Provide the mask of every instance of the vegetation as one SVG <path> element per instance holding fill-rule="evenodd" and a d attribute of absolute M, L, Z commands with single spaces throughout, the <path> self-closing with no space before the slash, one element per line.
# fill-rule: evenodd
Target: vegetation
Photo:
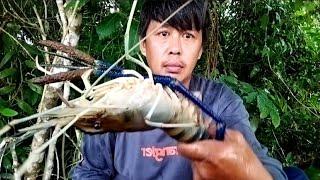
<path fill-rule="evenodd" d="M 211 39 L 219 38 L 220 44 L 212 44 L 208 46 L 218 48 L 217 52 L 208 50 L 196 72 L 202 73 L 205 68 L 208 77 L 225 82 L 237 92 L 243 99 L 250 114 L 250 120 L 259 140 L 269 148 L 271 155 L 278 159 L 286 166 L 296 165 L 304 169 L 312 179 L 318 179 L 320 175 L 320 147 L 318 143 L 320 135 L 320 16 L 320 2 L 316 0 L 303 1 L 299 0 L 268 0 L 254 1 L 230 0 L 211 3 L 211 13 L 214 22 L 220 24 L 218 29 L 212 29 Z M 0 110 L 0 128 L 15 118 L 22 117 L 36 113 L 43 91 L 43 87 L 31 83 L 27 80 L 42 74 L 36 69 L 34 58 L 38 54 L 40 63 L 45 63 L 45 56 L 34 43 L 44 37 L 48 39 L 60 41 L 63 29 L 61 20 L 57 16 L 58 12 L 56 1 L 40 1 L 2 0 L 0 6 Z M 65 10 L 82 15 L 82 24 L 79 32 L 80 38 L 77 48 L 89 53 L 98 59 L 114 62 L 124 53 L 124 34 L 131 7 L 132 0 L 120 0 L 115 2 L 111 0 L 70 0 L 64 6 Z M 12 157 L 10 151 L 0 157 L 0 178 L 6 178 L 11 177 L 13 172 Z M 30 150 L 31 139 L 15 146 L 15 150 L 20 163 L 26 159 Z M 139 19 L 139 10 L 133 18 L 130 34 L 130 48 L 138 41 L 137 30 Z M 69 170 L 75 160 L 74 146 L 68 145 L 64 153 L 66 168 L 59 168 Z M 122 63 L 127 68 L 137 69 L 132 63 Z M 75 139 L 74 131 L 70 130 L 71 139 Z M 36 13 L 41 19 L 43 28 L 41 28 Z M 60 140 L 56 146 L 62 147 Z M 136 9 L 142 4 L 140 0 Z M 131 53 L 136 55 L 137 49 Z M 217 67 L 212 69 L 217 62 Z M 63 153 L 59 148 L 58 153 Z"/>
<path fill-rule="evenodd" d="M 320 147 L 317 143 L 320 134 L 318 129 L 319 123 L 319 81 L 320 77 L 319 60 L 320 56 L 319 51 L 320 16 L 316 12 L 319 8 L 319 2 L 285 1 L 234 1 L 220 5 L 221 44 L 222 56 L 219 67 L 220 77 L 237 91 L 243 97 L 251 116 L 251 123 L 255 128 L 259 127 L 256 132 L 258 139 L 270 148 L 271 152 L 286 165 L 296 164 L 306 168 L 319 157 Z"/>

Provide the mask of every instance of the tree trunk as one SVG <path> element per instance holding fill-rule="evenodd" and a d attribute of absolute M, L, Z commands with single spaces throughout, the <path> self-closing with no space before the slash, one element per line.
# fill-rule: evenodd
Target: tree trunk
<path fill-rule="evenodd" d="M 74 47 L 78 45 L 80 27 L 82 20 L 82 16 L 76 11 L 66 12 L 63 5 L 63 0 L 56 0 L 63 29 L 62 38 L 61 42 L 66 45 L 72 46 Z M 62 89 L 63 83 L 59 82 L 60 83 L 56 83 L 50 84 L 45 86 L 42 98 L 37 111 L 41 112 L 52 108 L 56 106 L 59 97 L 56 92 L 56 89 Z M 38 177 L 38 173 L 40 172 L 40 164 L 42 163 L 45 151 L 44 153 L 43 151 L 27 170 L 27 172 L 25 175 L 25 179 L 34 180 Z M 34 135 L 30 154 L 43 144 L 47 137 L 48 133 L 47 129 L 39 132 Z M 55 58 L 52 64 L 68 64 L 71 63 L 62 58 Z M 53 67 L 51 71 L 57 73 L 65 70 L 58 69 Z M 48 119 L 44 118 L 38 118 L 37 123 L 48 121 Z M 64 94 L 64 98 L 68 98 L 69 94 Z M 66 90 L 68 93 L 68 89 L 64 89 L 66 93 Z"/>

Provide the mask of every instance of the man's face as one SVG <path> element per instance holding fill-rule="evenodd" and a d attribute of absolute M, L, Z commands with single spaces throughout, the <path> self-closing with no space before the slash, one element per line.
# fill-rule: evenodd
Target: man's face
<path fill-rule="evenodd" d="M 154 74 L 163 75 L 167 75 L 175 78 L 182 82 L 186 87 L 189 87 L 192 72 L 198 60 L 201 56 L 202 52 L 202 32 L 194 30 L 179 31 L 171 26 L 165 25 L 160 27 L 160 22 L 155 21 L 151 21 L 149 25 L 146 33 L 147 35 L 155 29 L 159 27 L 159 29 L 157 30 L 143 42 L 140 45 L 140 49 L 143 55 L 146 56 L 147 62 L 149 66 Z"/>

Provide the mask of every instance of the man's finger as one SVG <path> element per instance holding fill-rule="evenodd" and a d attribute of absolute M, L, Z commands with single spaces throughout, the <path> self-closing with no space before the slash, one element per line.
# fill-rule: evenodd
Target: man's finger
<path fill-rule="evenodd" d="M 206 129 L 209 136 L 209 139 L 215 139 L 216 135 L 216 123 L 211 119 L 205 119 L 204 122 L 205 126 L 207 126 L 207 129 Z"/>
<path fill-rule="evenodd" d="M 196 164 L 193 162 L 192 164 L 193 176 L 193 180 L 201 180 L 201 177 L 199 173 L 199 170 Z"/>
<path fill-rule="evenodd" d="M 215 145 L 215 140 L 204 140 L 206 141 L 202 141 L 191 143 L 192 144 L 179 143 L 177 147 L 180 154 L 192 160 L 202 161 L 213 155 L 212 153 L 213 149 L 212 147 Z"/>

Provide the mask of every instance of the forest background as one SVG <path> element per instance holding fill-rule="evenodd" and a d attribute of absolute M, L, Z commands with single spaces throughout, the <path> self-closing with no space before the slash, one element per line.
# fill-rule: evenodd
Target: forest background
<path fill-rule="evenodd" d="M 209 47 L 196 70 L 197 73 L 227 84 L 243 98 L 246 107 L 250 114 L 250 122 L 260 142 L 268 147 L 270 155 L 278 159 L 286 166 L 298 166 L 306 171 L 311 179 L 320 179 L 320 147 L 319 143 L 320 131 L 320 1 L 316 0 L 305 1 L 299 0 L 261 0 L 257 1 L 249 0 L 221 0 L 219 1 L 210 1 L 210 19 L 215 26 L 210 28 Z M 72 45 L 98 59 L 112 63 L 124 54 L 124 36 L 133 0 L 71 0 L 67 1 L 57 0 L 38 1 L 24 0 L 1 0 L 0 11 L 0 128 L 13 119 L 27 116 L 36 113 L 42 104 L 41 99 L 43 93 L 49 93 L 43 87 L 32 83 L 28 80 L 43 74 L 36 69 L 34 58 L 38 55 L 40 63 L 51 63 L 54 58 L 40 51 L 43 47 L 36 46 L 35 42 L 44 39 L 54 40 Z M 56 168 L 53 173 L 62 177 L 68 177 L 68 172 L 78 159 L 78 153 L 79 141 L 74 129 L 68 129 L 68 139 L 58 140 L 55 151 L 63 159 L 54 163 Z M 11 178 L 16 165 L 12 163 L 15 158 L 21 163 L 25 160 L 32 149 L 30 145 L 33 140 L 29 138 L 15 146 L 16 157 L 12 155 L 9 150 L 1 154 L 0 178 Z M 141 1 L 138 1 L 137 10 L 132 19 L 129 43 L 129 48 L 138 42 L 137 31 Z M 40 161 L 33 177 L 42 176 L 44 163 Z M 127 68 L 138 69 L 135 65 L 126 61 L 121 65 Z M 131 52 L 132 56 L 137 56 L 138 48 Z M 52 107 L 59 102 L 50 100 Z M 36 122 L 26 122 L 23 126 L 30 125 Z M 71 92 L 70 97 L 76 96 Z"/>

